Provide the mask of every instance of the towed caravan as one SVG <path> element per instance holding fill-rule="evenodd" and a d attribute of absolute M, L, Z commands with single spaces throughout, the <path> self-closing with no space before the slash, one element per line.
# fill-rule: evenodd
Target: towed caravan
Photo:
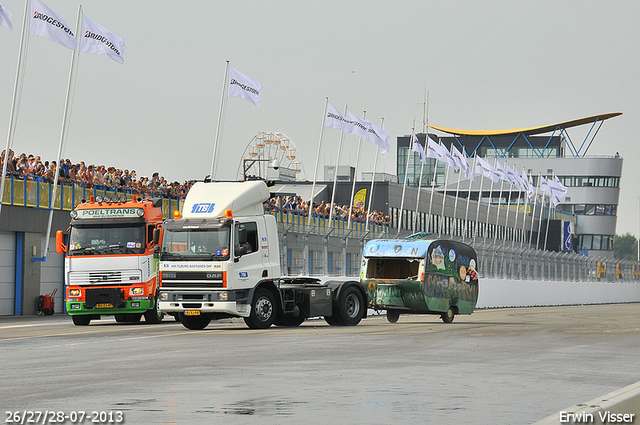
<path fill-rule="evenodd" d="M 457 314 L 471 314 L 475 308 L 478 296 L 478 288 L 477 257 L 474 249 L 469 245 L 451 240 L 429 239 L 427 234 L 415 234 L 403 240 L 371 240 L 364 246 L 360 280 L 368 296 L 370 308 L 377 310 L 386 310 L 388 322 L 395 323 L 401 314 L 411 313 L 440 315 L 444 323 L 451 323 Z"/>

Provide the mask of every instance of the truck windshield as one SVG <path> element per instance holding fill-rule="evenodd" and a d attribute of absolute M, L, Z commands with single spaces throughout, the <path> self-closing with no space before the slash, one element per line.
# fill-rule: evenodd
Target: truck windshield
<path fill-rule="evenodd" d="M 72 226 L 69 238 L 69 256 L 88 255 L 143 254 L 146 248 L 145 233 L 145 224 L 135 223 L 130 224 L 100 224 L 92 225 Z"/>
<path fill-rule="evenodd" d="M 229 259 L 230 233 L 230 226 L 202 229 L 165 229 L 162 242 L 161 257 L 165 260 L 208 260 L 210 259 L 223 260 Z"/>

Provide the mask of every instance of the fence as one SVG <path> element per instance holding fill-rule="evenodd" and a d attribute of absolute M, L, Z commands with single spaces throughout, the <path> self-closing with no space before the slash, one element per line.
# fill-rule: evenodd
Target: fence
<path fill-rule="evenodd" d="M 55 201 L 53 199 L 53 184 L 39 181 L 18 179 L 13 176 L 7 176 L 4 189 L 2 203 L 8 205 L 48 209 L 53 205 L 53 209 L 71 211 L 84 199 L 88 199 L 92 196 L 112 197 L 123 194 L 130 200 L 136 197 L 148 198 L 153 196 L 147 194 L 138 194 L 127 189 L 98 188 L 94 187 L 88 188 L 81 184 L 63 182 L 58 188 Z M 162 197 L 162 213 L 164 218 L 169 218 L 174 210 L 180 210 L 181 200 Z"/>
<path fill-rule="evenodd" d="M 271 210 L 266 213 L 276 216 L 280 238 L 282 273 L 288 275 L 358 276 L 362 252 L 365 243 L 371 239 L 386 239 L 395 234 L 390 225 L 370 223 L 368 230 L 365 223 L 352 222 L 350 229 L 346 221 L 335 220 L 330 228 L 326 218 L 309 217 L 289 212 Z M 511 240 L 477 241 L 473 246 L 477 253 L 479 278 L 492 278 L 518 280 L 528 280 L 603 282 L 626 281 L 636 283 L 640 278 L 640 262 L 582 255 L 571 252 L 556 252 L 531 249 Z M 6 179 L 2 203 L 9 205 L 49 209 L 53 198 L 53 185 L 49 183 L 18 179 L 12 176 Z M 126 189 L 107 189 L 87 188 L 82 185 L 64 183 L 59 188 L 53 209 L 70 211 L 84 199 L 94 196 L 111 196 L 125 194 L 129 200 L 136 196 L 151 197 L 147 194 L 138 195 Z M 169 218 L 174 210 L 181 210 L 181 200 L 162 197 L 162 217 Z M 453 238 L 468 243 L 470 239 Z"/>

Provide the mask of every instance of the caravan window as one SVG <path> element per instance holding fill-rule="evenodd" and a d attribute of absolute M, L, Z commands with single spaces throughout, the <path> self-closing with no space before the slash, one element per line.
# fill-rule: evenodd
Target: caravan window
<path fill-rule="evenodd" d="M 420 261 L 418 258 L 369 258 L 367 264 L 366 279 L 387 279 L 410 280 L 417 280 Z"/>

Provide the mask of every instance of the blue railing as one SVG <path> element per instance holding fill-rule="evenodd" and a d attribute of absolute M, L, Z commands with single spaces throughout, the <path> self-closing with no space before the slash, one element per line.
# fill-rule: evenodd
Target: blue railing
<path fill-rule="evenodd" d="M 47 209 L 59 210 L 71 211 L 84 199 L 88 199 L 92 196 L 111 196 L 124 194 L 130 200 L 138 196 L 144 199 L 153 197 L 162 199 L 162 213 L 164 218 L 169 218 L 172 212 L 181 208 L 181 200 L 147 193 L 138 193 L 127 188 L 93 187 L 86 187 L 82 184 L 64 182 L 58 186 L 55 200 L 53 200 L 53 184 L 40 179 L 30 180 L 19 179 L 14 176 L 6 176 L 2 204 L 8 205 Z"/>

